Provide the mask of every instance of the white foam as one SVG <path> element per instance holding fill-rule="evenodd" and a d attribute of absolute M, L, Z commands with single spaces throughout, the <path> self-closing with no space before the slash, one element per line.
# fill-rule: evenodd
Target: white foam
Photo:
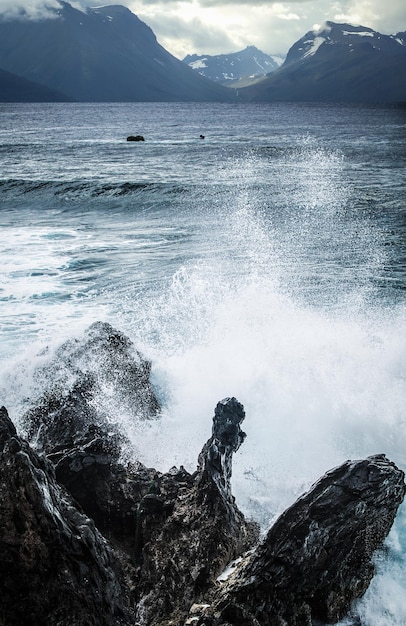
<path fill-rule="evenodd" d="M 324 472 L 347 459 L 383 452 L 405 470 L 406 466 L 405 390 L 406 370 L 406 313 L 404 305 L 389 306 L 375 295 L 373 280 L 385 262 L 385 250 L 378 233 L 366 216 L 355 214 L 347 203 L 352 191 L 343 183 L 344 158 L 338 152 L 324 150 L 305 138 L 283 163 L 272 168 L 276 189 L 281 189 L 289 201 L 282 214 L 274 212 L 272 199 L 255 193 L 255 181 L 268 175 L 266 162 L 251 156 L 231 161 L 216 173 L 220 182 L 234 181 L 215 203 L 209 194 L 210 206 L 202 207 L 192 232 L 197 247 L 188 247 L 167 284 L 159 283 L 159 290 L 134 290 L 134 276 L 126 264 L 121 290 L 99 293 L 88 300 L 37 308 L 28 297 L 26 314 L 32 314 L 36 327 L 44 326 L 46 343 L 56 343 L 101 316 L 130 335 L 139 349 L 152 359 L 154 380 L 164 405 L 161 421 L 136 425 L 122 414 L 123 427 L 132 439 L 136 455 L 147 464 L 166 471 L 175 463 L 194 471 L 199 451 L 211 433 L 211 420 L 217 401 L 232 395 L 245 405 L 247 439 L 236 454 L 233 467 L 233 490 L 242 509 L 266 526 Z M 405 565 L 402 529 L 398 524 L 392 535 L 391 560 L 381 559 L 373 589 L 357 607 L 365 626 L 399 626 L 405 622 L 406 610 L 402 596 L 398 597 Z M 18 398 L 31 395 L 34 366 L 41 358 L 35 345 L 7 362 L 7 377 L 3 370 L 4 403 L 18 415 Z M 54 244 L 43 244 L 33 230 L 32 249 L 36 267 L 55 269 L 56 274 L 38 278 L 47 287 L 58 288 L 62 249 Z M 94 237 L 102 245 L 121 246 L 120 234 L 106 225 Z M 67 246 L 82 246 L 87 233 L 78 231 Z M 28 296 L 40 288 L 33 282 L 22 286 Z M 17 323 L 20 340 L 27 332 Z M 130 257 L 117 257 L 119 265 Z"/>

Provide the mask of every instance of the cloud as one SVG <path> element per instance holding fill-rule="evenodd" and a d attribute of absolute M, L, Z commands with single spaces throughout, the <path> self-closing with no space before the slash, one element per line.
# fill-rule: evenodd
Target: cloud
<path fill-rule="evenodd" d="M 41 19 L 55 17 L 54 11 L 61 8 L 61 0 L 0 0 L 0 15 L 10 18 L 20 17 L 27 19 Z M 88 7 L 95 6 L 98 0 L 65 0 L 75 8 L 79 10 L 84 10 Z M 125 0 L 121 4 L 130 5 L 131 2 Z M 120 3 L 120 0 L 114 0 L 110 3 Z M 107 0 L 106 4 L 110 4 Z"/>
<path fill-rule="evenodd" d="M 406 2 L 402 0 L 389 0 L 382 11 L 382 0 L 290 0 L 286 2 L 263 0 L 154 0 L 70 0 L 73 6 L 82 9 L 100 4 L 124 4 L 151 27 L 162 45 L 180 59 L 189 53 L 216 54 L 238 51 L 251 44 L 268 53 L 283 54 L 316 23 L 321 24 L 328 20 L 361 24 L 387 34 L 406 30 Z M 15 16 L 23 10 L 26 17 L 37 19 L 50 14 L 50 10 L 59 6 L 59 0 L 0 0 L 0 13 Z"/>
<path fill-rule="evenodd" d="M 222 28 L 210 23 L 206 23 L 197 17 L 188 20 L 175 16 L 169 17 L 167 15 L 148 18 L 150 19 L 145 20 L 155 33 L 159 33 L 158 42 L 169 50 L 179 58 L 184 58 L 186 54 L 195 52 L 197 50 L 204 50 L 208 54 L 217 54 L 219 49 L 225 46 L 228 50 L 235 48 L 235 42 Z"/>
<path fill-rule="evenodd" d="M 390 34 L 406 30 L 406 3 L 402 0 L 391 0 L 385 4 L 384 12 L 382 9 L 382 0 L 348 0 L 345 2 L 337 2 L 335 6 L 336 10 L 333 15 L 332 19 L 336 21 L 341 21 L 368 26 L 385 34 Z"/>
<path fill-rule="evenodd" d="M 7 18 L 12 18 L 19 17 L 29 19 L 40 19 L 46 17 L 50 17 L 54 15 L 52 9 L 60 8 L 60 2 L 57 0 L 0 0 L 0 14 Z"/>
<path fill-rule="evenodd" d="M 387 34 L 406 29 L 406 3 L 402 0 L 392 0 L 382 13 L 381 6 L 382 0 L 293 0 L 289 2 L 256 0 L 193 0 L 189 2 L 178 0 L 127 0 L 127 6 L 152 28 L 157 36 L 159 42 L 176 56 L 183 58 L 187 53 L 216 54 L 236 51 L 253 44 L 265 52 L 276 54 L 285 54 L 291 46 L 317 23 L 321 24 L 328 20 L 356 23 L 368 26 Z"/>

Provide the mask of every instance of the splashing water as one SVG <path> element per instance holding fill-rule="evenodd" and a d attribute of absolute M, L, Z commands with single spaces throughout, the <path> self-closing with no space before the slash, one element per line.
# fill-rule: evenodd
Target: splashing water
<path fill-rule="evenodd" d="M 233 394 L 245 405 L 247 439 L 234 460 L 233 490 L 243 511 L 259 520 L 264 528 L 328 469 L 346 460 L 383 452 L 401 467 L 406 468 L 405 388 L 406 358 L 405 308 L 401 305 L 389 307 L 375 299 L 374 278 L 387 258 L 379 233 L 368 220 L 350 213 L 347 204 L 350 192 L 339 185 L 341 157 L 325 158 L 319 151 L 296 179 L 297 195 L 296 206 L 283 216 L 266 214 L 264 199 L 257 205 L 251 189 L 247 188 L 247 169 L 231 205 L 216 217 L 223 227 L 218 229 L 212 258 L 189 260 L 174 275 L 166 291 L 149 303 L 139 339 L 154 336 L 156 343 L 145 347 L 153 356 L 156 380 L 164 395 L 166 408 L 160 424 L 134 436 L 134 444 L 147 463 L 166 465 L 183 463 L 193 470 L 200 447 L 210 433 L 208 419 L 218 399 Z M 355 607 L 354 617 L 341 624 L 348 626 L 359 618 L 364 626 L 400 626 L 406 614 L 403 598 L 406 542 L 403 507 L 389 539 L 389 554 L 377 556 L 377 575 L 367 596 Z"/>
<path fill-rule="evenodd" d="M 210 434 L 213 408 L 222 397 L 234 396 L 244 404 L 247 416 L 243 426 L 249 436 L 233 459 L 233 491 L 244 514 L 255 517 L 264 529 L 324 472 L 350 458 L 383 453 L 406 470 L 405 386 L 406 374 L 406 308 L 402 300 L 390 301 L 380 286 L 390 259 L 384 232 L 360 203 L 344 153 L 306 137 L 298 137 L 295 145 L 284 151 L 268 145 L 246 150 L 238 158 L 224 151 L 214 163 L 216 184 L 183 190 L 171 188 L 172 198 L 157 188 L 119 199 L 120 206 L 111 198 L 95 212 L 55 210 L 46 226 L 32 214 L 29 240 L 23 224 L 15 226 L 13 246 L 8 246 L 6 296 L 15 299 L 16 334 L 21 333 L 16 308 L 32 328 L 37 342 L 9 362 L 2 376 L 3 396 L 17 419 L 28 397 L 35 397 L 35 369 L 52 355 L 53 347 L 100 317 L 127 333 L 142 352 L 152 359 L 154 383 L 164 407 L 160 421 L 137 424 L 124 413 L 117 416 L 134 445 L 134 455 L 148 465 L 164 470 L 176 464 L 194 471 L 199 451 Z M 406 621 L 404 594 L 406 563 L 405 507 L 401 509 L 388 542 L 387 554 L 377 556 L 377 572 L 370 589 L 342 626 L 350 626 L 360 620 L 363 626 L 399 626 Z M 23 250 L 28 240 L 30 257 L 21 255 L 19 276 L 11 250 Z M 39 270 L 29 283 L 24 280 L 35 262 Z M 44 329 L 42 336 L 35 334 L 39 325 Z M 38 356 L 39 347 L 49 346 Z"/>

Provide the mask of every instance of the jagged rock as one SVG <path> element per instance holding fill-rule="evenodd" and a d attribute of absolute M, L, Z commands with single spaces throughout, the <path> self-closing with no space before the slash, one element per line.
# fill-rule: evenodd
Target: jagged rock
<path fill-rule="evenodd" d="M 213 434 L 200 453 L 198 470 L 193 476 L 192 482 L 188 481 L 178 493 L 171 514 L 160 524 L 156 522 L 163 513 L 141 516 L 141 533 L 143 537 L 141 555 L 140 586 L 142 593 L 138 614 L 139 620 L 146 624 L 168 623 L 183 624 L 191 604 L 200 601 L 215 583 L 217 577 L 229 562 L 254 545 L 258 538 L 258 528 L 255 523 L 247 522 L 235 503 L 230 487 L 231 469 L 231 458 L 245 437 L 239 426 L 245 416 L 243 406 L 234 398 L 227 398 L 217 404 L 213 421 Z"/>
<path fill-rule="evenodd" d="M 0 411 L 0 465 L 1 469 L 0 488 L 0 623 L 5 626 L 38 626 L 45 624 L 52 626 L 67 624 L 74 626 L 110 626 L 129 623 L 131 613 L 125 591 L 126 585 L 117 559 L 111 548 L 90 519 L 79 510 L 67 492 L 56 482 L 52 464 L 44 457 L 39 457 L 26 442 L 18 437 L 4 407 Z"/>
<path fill-rule="evenodd" d="M 266 538 L 238 567 L 219 592 L 212 605 L 203 609 L 194 621 L 195 626 L 203 623 L 209 626 L 224 624 L 251 626 L 311 626 L 317 623 L 335 623 L 349 612 L 352 601 L 364 594 L 373 575 L 374 568 L 371 560 L 374 552 L 381 546 L 393 523 L 398 508 L 405 494 L 404 473 L 382 454 L 358 461 L 349 461 L 329 472 L 279 518 L 268 533 Z"/>
<path fill-rule="evenodd" d="M 159 406 L 150 382 L 150 363 L 143 358 L 127 337 L 106 323 L 98 322 L 88 328 L 83 339 L 74 339 L 65 343 L 57 350 L 52 362 L 38 373 L 38 378 L 48 386 L 36 403 L 23 417 L 23 422 L 28 439 L 37 451 L 45 453 L 54 464 L 58 481 L 65 486 L 106 536 L 127 549 L 134 547 L 136 511 L 140 500 L 146 492 L 155 472 L 139 466 L 135 470 L 124 466 L 119 460 L 123 447 L 130 445 L 116 421 L 117 405 L 104 402 L 107 387 L 120 408 L 124 406 L 132 412 L 134 419 L 152 418 L 156 416 Z"/>
<path fill-rule="evenodd" d="M 192 475 L 182 468 L 175 468 L 164 474 L 135 463 L 124 464 L 103 445 L 106 441 L 102 426 L 95 426 L 80 437 L 71 437 L 71 450 L 53 451 L 47 458 L 38 456 L 27 443 L 18 438 L 5 410 L 0 416 L 0 436 L 6 442 L 5 451 L 12 448 L 10 441 L 16 441 L 15 450 L 24 450 L 23 459 L 29 459 L 28 477 L 21 479 L 18 468 L 11 465 L 7 454 L 0 460 L 11 468 L 2 484 L 3 502 L 12 501 L 16 481 L 25 483 L 24 492 L 16 499 L 0 531 L 5 562 L 14 561 L 9 588 L 2 597 L 11 625 L 24 622 L 21 617 L 27 605 L 22 602 L 21 610 L 14 611 L 15 594 L 21 594 L 21 588 L 14 582 L 21 568 L 21 584 L 27 587 L 27 601 L 36 596 L 39 616 L 51 625 L 71 611 L 70 623 L 75 624 L 76 611 L 82 611 L 85 620 L 97 609 L 93 595 L 99 597 L 106 620 L 87 623 L 125 624 L 131 612 L 121 598 L 125 595 L 129 605 L 137 607 L 137 619 L 142 623 L 165 622 L 170 618 L 182 621 L 192 604 L 215 583 L 215 579 L 228 562 L 255 542 L 258 534 L 257 525 L 247 522 L 236 506 L 230 489 L 231 455 L 245 438 L 239 424 L 244 418 L 244 408 L 233 398 L 218 403 L 213 421 L 213 435 L 200 453 L 198 470 Z M 9 545 L 20 541 L 17 535 L 26 524 L 26 516 L 30 519 L 29 542 L 42 548 L 48 567 L 39 560 L 35 575 L 30 578 L 21 559 L 15 559 Z M 105 542 L 93 522 L 78 509 L 55 480 L 55 475 L 67 488 L 113 544 Z M 59 565 L 70 575 L 72 599 L 64 596 L 65 582 L 58 569 Z M 91 544 L 92 562 L 81 551 L 80 539 L 83 535 Z M 102 573 L 107 577 L 105 592 L 111 605 L 99 590 Z M 69 566 L 71 555 L 80 572 L 74 579 Z M 75 588 L 80 589 L 85 580 L 89 596 L 80 592 L 75 600 Z M 31 479 L 38 465 L 42 468 L 41 481 Z M 41 520 L 44 512 L 50 512 L 50 529 Z M 76 523 L 80 525 L 74 537 L 80 544 L 70 550 Z M 30 490 L 30 505 L 34 511 L 26 505 L 25 490 Z M 121 584 L 113 572 L 122 570 Z M 58 523 L 66 531 L 60 539 Z M 6 536 L 6 529 L 11 525 L 11 538 Z M 49 432 L 54 436 L 50 415 Z M 114 591 L 108 589 L 109 580 Z"/>
<path fill-rule="evenodd" d="M 135 565 L 134 584 L 137 589 L 136 598 L 148 620 L 165 620 L 173 611 L 185 616 L 190 605 L 210 587 L 227 563 L 254 544 L 258 535 L 257 525 L 247 522 L 235 504 L 230 485 L 232 456 L 246 436 L 239 427 L 245 415 L 242 405 L 232 398 L 218 403 L 213 420 L 213 435 L 205 445 L 199 457 L 198 470 L 192 475 L 183 468 L 173 468 L 167 473 L 160 473 L 139 463 L 124 463 L 108 450 L 110 439 L 100 426 L 92 429 L 93 438 L 89 435 L 73 438 L 70 448 L 52 452 L 48 457 L 54 461 L 57 480 L 65 486 L 110 541 L 129 555 Z"/>
<path fill-rule="evenodd" d="M 232 456 L 244 440 L 241 424 L 245 416 L 243 406 L 234 398 L 225 398 L 215 408 L 212 435 L 199 454 L 197 471 L 191 474 L 181 467 L 162 473 L 138 463 L 125 461 L 121 453 L 123 441 L 118 429 L 88 401 L 94 392 L 92 372 L 82 370 L 67 394 L 59 399 L 55 392 L 27 417 L 32 442 L 42 450 L 42 457 L 19 437 L 4 408 L 0 410 L 0 626 L 85 625 L 196 626 L 308 626 L 340 620 L 350 608 L 351 602 L 364 593 L 373 574 L 371 557 L 387 535 L 405 493 L 404 474 L 382 455 L 347 463 L 329 472 L 279 518 L 262 542 L 258 543 L 258 525 L 247 521 L 237 507 L 231 491 Z M 114 341 L 109 341 L 110 350 L 123 350 L 123 339 L 108 327 L 103 328 Z M 220 584 L 219 575 L 230 561 L 239 561 L 229 579 Z"/>
<path fill-rule="evenodd" d="M 38 373 L 39 380 L 48 385 L 44 393 L 24 416 L 22 421 L 29 441 L 37 451 L 45 453 L 54 465 L 57 479 L 71 494 L 106 537 L 133 556 L 137 545 L 137 527 L 140 502 L 156 482 L 166 482 L 159 473 L 138 463 L 127 463 L 121 460 L 122 450 L 130 445 L 116 421 L 114 404 L 100 406 L 105 387 L 109 388 L 120 406 L 125 405 L 132 410 L 134 419 L 155 418 L 159 407 L 150 382 L 150 363 L 143 358 L 127 337 L 106 323 L 98 322 L 88 328 L 83 339 L 73 339 L 63 344 L 57 351 L 51 363 Z M 176 489 L 166 485 L 165 490 L 176 496 Z M 105 414 L 110 408 L 113 414 Z M 172 481 L 175 488 L 178 481 Z"/>
<path fill-rule="evenodd" d="M 112 543 L 128 553 L 137 564 L 140 557 L 140 520 L 148 517 L 149 521 L 157 516 L 162 520 L 169 515 L 174 506 L 174 502 L 182 485 L 190 483 L 191 479 L 189 472 L 180 470 L 167 474 L 163 474 L 138 462 L 119 462 L 106 449 L 106 437 L 100 434 L 87 445 L 80 445 L 65 453 L 58 459 L 55 454 L 48 457 L 55 461 L 55 471 L 58 481 L 65 486 L 87 514 L 94 519 L 97 526 Z"/>
<path fill-rule="evenodd" d="M 48 454 L 65 446 L 72 447 L 75 437 L 87 436 L 87 429 L 95 424 L 101 425 L 104 431 L 119 434 L 115 411 L 125 411 L 135 419 L 155 418 L 160 408 L 150 380 L 151 364 L 136 350 L 128 337 L 105 322 L 96 322 L 87 329 L 82 339 L 71 339 L 60 346 L 49 364 L 38 370 L 37 377 L 38 386 L 45 389 L 41 396 L 22 419 L 29 440 L 36 448 Z"/>

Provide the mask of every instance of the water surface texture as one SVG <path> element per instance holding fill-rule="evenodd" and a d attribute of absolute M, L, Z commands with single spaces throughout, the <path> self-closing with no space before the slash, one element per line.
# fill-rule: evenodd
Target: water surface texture
<path fill-rule="evenodd" d="M 114 397 L 109 408 L 133 442 L 135 457 L 162 470 L 181 464 L 194 471 L 198 453 L 211 432 L 211 420 L 217 400 L 233 395 L 245 405 L 247 439 L 234 458 L 233 489 L 240 507 L 266 527 L 324 472 L 348 459 L 383 452 L 406 471 L 406 291 L 406 111 L 402 108 L 307 104 L 230 105 L 138 104 L 0 104 L 0 360 L 0 399 L 16 423 L 27 406 L 41 391 L 36 373 L 65 339 L 80 335 L 91 322 L 101 319 L 124 331 L 153 363 L 153 381 L 163 406 L 161 419 L 154 424 L 134 424 Z M 369 591 L 342 626 L 400 626 L 406 624 L 406 522 L 404 505 L 388 540 L 386 553 L 377 556 L 377 574 Z M 129 134 L 143 134 L 145 142 L 126 142 Z"/>

